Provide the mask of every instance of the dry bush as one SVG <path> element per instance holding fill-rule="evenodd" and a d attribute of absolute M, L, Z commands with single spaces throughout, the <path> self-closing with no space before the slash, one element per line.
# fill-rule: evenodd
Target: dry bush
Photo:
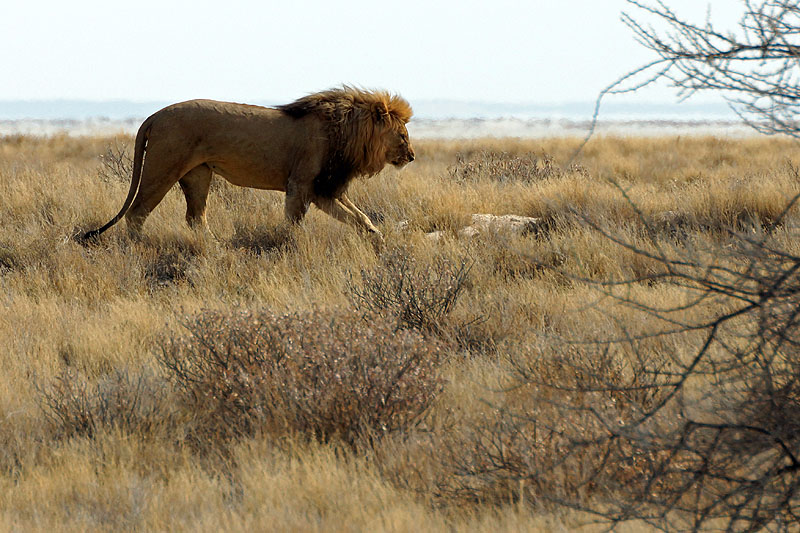
<path fill-rule="evenodd" d="M 800 137 L 800 107 L 797 89 L 800 7 L 795 0 L 747 0 L 743 2 L 739 22 L 730 28 L 713 21 L 710 11 L 705 21 L 693 21 L 659 1 L 651 3 L 643 0 L 627 0 L 632 7 L 631 12 L 623 12 L 622 20 L 634 33 L 638 42 L 655 53 L 656 59 L 622 76 L 601 92 L 598 102 L 607 94 L 635 92 L 658 80 L 666 80 L 685 98 L 699 92 L 708 91 L 721 95 L 746 123 L 762 133 Z"/>
<path fill-rule="evenodd" d="M 348 295 L 355 308 L 365 316 L 387 317 L 394 321 L 397 329 L 412 329 L 456 341 L 460 333 L 482 318 L 476 317 L 460 322 L 453 320 L 451 314 L 457 302 L 469 285 L 469 274 L 473 263 L 465 259 L 457 263 L 442 257 L 436 258 L 432 264 L 420 264 L 407 249 L 397 248 L 383 254 L 382 263 L 372 270 L 361 270 L 360 283 L 351 279 L 348 283 Z"/>
<path fill-rule="evenodd" d="M 133 158 L 131 154 L 132 148 L 126 143 L 116 140 L 113 144 L 109 144 L 106 148 L 105 152 L 99 157 L 101 163 L 100 172 L 101 179 L 108 182 L 130 182 L 133 171 Z"/>
<path fill-rule="evenodd" d="M 93 383 L 70 369 L 64 371 L 50 384 L 40 390 L 40 403 L 46 416 L 53 425 L 56 435 L 63 438 L 78 436 L 92 437 L 102 430 L 116 429 L 145 438 L 155 435 L 173 422 L 169 406 L 169 385 L 165 380 L 146 369 L 132 371 L 128 369 L 117 369 Z"/>
<path fill-rule="evenodd" d="M 472 418 L 446 432 L 438 432 L 430 441 L 428 453 L 435 454 L 446 466 L 431 482 L 435 494 L 445 501 L 502 504 L 509 502 L 529 504 L 540 508 L 565 503 L 576 506 L 619 495 L 624 487 L 639 475 L 642 462 L 654 460 L 650 453 L 632 457 L 630 444 L 620 440 L 607 439 L 609 424 L 614 427 L 636 418 L 642 405 L 652 405 L 659 397 L 654 375 L 646 371 L 639 353 L 610 346 L 600 350 L 590 345 L 573 345 L 543 338 L 523 353 L 511 354 L 512 379 L 506 384 L 484 392 L 485 410 L 479 418 Z"/>
<path fill-rule="evenodd" d="M 566 342 L 534 359 L 514 358 L 516 378 L 512 396 L 496 406 L 493 421 L 472 431 L 466 443 L 447 447 L 460 452 L 451 458 L 462 481 L 445 487 L 456 495 L 466 493 L 476 499 L 503 498 L 518 483 L 517 492 L 591 512 L 612 522 L 640 521 L 665 530 L 695 530 L 721 524 L 731 531 L 782 530 L 800 518 L 800 347 L 800 258 L 788 250 L 786 236 L 761 233 L 755 228 L 745 234 L 730 231 L 727 243 L 695 241 L 691 247 L 651 252 L 617 239 L 619 245 L 661 263 L 662 269 L 647 279 L 594 281 L 594 285 L 613 302 L 642 314 L 658 325 L 621 319 L 619 334 Z M 642 300 L 632 286 L 656 280 L 683 288 L 686 296 L 676 305 Z"/>
<path fill-rule="evenodd" d="M 552 157 L 546 154 L 540 157 L 532 153 L 516 155 L 505 152 L 489 151 L 481 151 L 475 154 L 465 155 L 459 152 L 456 156 L 456 164 L 447 169 L 450 175 L 455 181 L 463 183 L 477 181 L 486 179 L 498 182 L 518 182 L 529 183 L 560 176 L 565 171 L 557 165 Z M 574 166 L 570 169 L 585 172 L 581 167 Z"/>
<path fill-rule="evenodd" d="M 438 369 L 445 355 L 439 343 L 413 331 L 397 331 L 391 321 L 375 320 L 367 323 L 354 314 L 298 313 L 279 316 L 267 311 L 214 312 L 207 311 L 185 321 L 186 335 L 167 339 L 159 358 L 178 391 L 185 409 L 196 413 L 201 438 L 219 444 L 233 437 L 260 434 L 297 434 L 322 441 L 338 439 L 354 447 L 363 439 L 412 428 L 431 404 L 443 386 Z"/>

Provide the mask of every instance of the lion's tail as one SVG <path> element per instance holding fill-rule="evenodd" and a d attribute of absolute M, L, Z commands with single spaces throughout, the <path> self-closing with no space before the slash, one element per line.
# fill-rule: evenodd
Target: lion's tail
<path fill-rule="evenodd" d="M 131 183 L 127 197 L 123 205 L 118 214 L 102 227 L 85 233 L 78 238 L 80 242 L 88 241 L 97 237 L 118 222 L 126 213 L 133 201 L 138 191 L 141 180 L 141 175 L 145 149 L 153 117 L 151 116 L 143 122 L 137 133 L 134 149 L 134 157 Z"/>

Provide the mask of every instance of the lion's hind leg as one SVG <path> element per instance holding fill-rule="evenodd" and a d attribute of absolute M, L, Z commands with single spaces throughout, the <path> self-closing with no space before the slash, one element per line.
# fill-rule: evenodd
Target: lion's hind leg
<path fill-rule="evenodd" d="M 197 165 L 188 165 L 182 161 L 177 161 L 173 158 L 156 151 L 156 147 L 148 148 L 143 168 L 141 182 L 137 194 L 130 208 L 125 216 L 130 234 L 135 235 L 140 233 L 145 220 L 155 207 L 161 202 L 168 191 L 186 174 Z"/>
<path fill-rule="evenodd" d="M 204 163 L 192 169 L 181 178 L 179 182 L 187 203 L 186 220 L 189 226 L 194 229 L 208 230 L 206 216 L 206 206 L 210 185 L 212 178 L 212 169 Z"/>

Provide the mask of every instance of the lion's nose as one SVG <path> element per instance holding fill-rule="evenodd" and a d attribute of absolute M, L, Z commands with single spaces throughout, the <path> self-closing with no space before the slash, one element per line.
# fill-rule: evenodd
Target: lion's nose
<path fill-rule="evenodd" d="M 415 157 L 414 153 L 412 152 L 411 151 L 408 155 L 408 161 L 410 162 L 414 161 Z"/>

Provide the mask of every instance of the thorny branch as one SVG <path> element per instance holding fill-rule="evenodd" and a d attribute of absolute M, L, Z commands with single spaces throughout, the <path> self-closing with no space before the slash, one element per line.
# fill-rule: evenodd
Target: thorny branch
<path fill-rule="evenodd" d="M 699 92 L 716 92 L 722 95 L 734 111 L 747 124 L 764 134 L 785 134 L 800 139 L 800 4 L 795 0 L 742 0 L 743 12 L 736 28 L 728 30 L 719 29 L 708 17 L 704 24 L 695 24 L 683 18 L 662 1 L 627 0 L 633 9 L 622 14 L 622 20 L 631 29 L 638 43 L 656 53 L 656 59 L 622 76 L 602 90 L 597 99 L 589 131 L 581 147 L 592 137 L 597 125 L 601 102 L 607 95 L 631 93 L 659 81 L 665 81 L 677 89 L 679 98 L 684 100 Z"/>

